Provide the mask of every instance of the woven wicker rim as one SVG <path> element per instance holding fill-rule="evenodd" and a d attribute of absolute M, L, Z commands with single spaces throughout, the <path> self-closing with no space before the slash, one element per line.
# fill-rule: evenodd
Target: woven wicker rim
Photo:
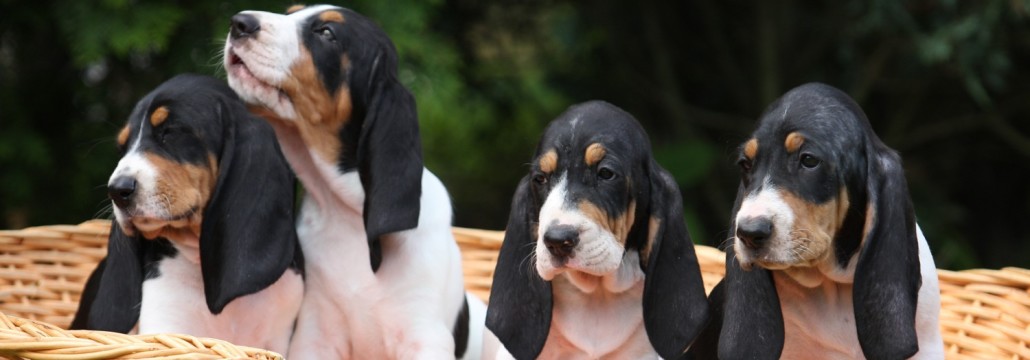
<path fill-rule="evenodd" d="M 202 338 L 181 334 L 131 335 L 100 331 L 74 330 L 65 330 L 48 323 L 11 316 L 0 313 L 0 354 L 19 358 L 64 360 L 75 359 L 185 359 L 284 359 L 281 355 L 270 351 L 235 345 L 218 339 Z"/>
<path fill-rule="evenodd" d="M 105 255 L 109 221 L 96 220 L 77 225 L 56 225 L 16 230 L 0 230 L 0 311 L 12 316 L 0 314 L 0 355 L 48 359 L 143 358 L 243 358 L 278 359 L 279 354 L 238 346 L 219 340 L 172 334 L 133 336 L 102 332 L 60 330 L 69 323 L 77 306 L 83 283 L 98 261 Z M 942 307 L 940 321 L 947 359 L 1030 359 L 1030 269 L 1004 268 L 999 270 L 979 269 L 960 271 L 939 270 Z M 484 300 L 488 299 L 498 252 L 504 232 L 455 227 L 454 236 L 462 252 L 466 288 Z M 723 277 L 725 254 L 717 249 L 705 246 L 694 246 L 706 288 L 710 290 Z"/>

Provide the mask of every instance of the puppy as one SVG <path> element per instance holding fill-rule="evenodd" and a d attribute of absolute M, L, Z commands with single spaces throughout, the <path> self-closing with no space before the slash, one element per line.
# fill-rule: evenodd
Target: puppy
<path fill-rule="evenodd" d="M 108 188 L 116 219 L 111 228 L 108 254 L 89 279 L 72 328 L 128 332 L 138 325 L 138 333 L 187 333 L 285 353 L 303 295 L 302 260 L 293 215 L 294 178 L 275 141 L 273 129 L 261 119 L 251 115 L 228 86 L 217 79 L 194 75 L 182 75 L 172 78 L 141 99 L 116 139 L 122 156 L 109 181 Z"/>
<path fill-rule="evenodd" d="M 451 204 L 444 185 L 423 166 L 415 100 L 397 79 L 397 53 L 384 31 L 367 18 L 349 9 L 323 5 L 291 8 L 286 15 L 246 10 L 232 17 L 230 32 L 226 41 L 224 62 L 230 86 L 259 114 L 272 124 L 288 161 L 306 189 L 298 232 L 306 257 L 306 293 L 289 355 L 295 359 L 358 358 L 479 358 L 485 307 L 478 299 L 467 299 L 463 287 L 461 258 L 451 231 Z"/>
<path fill-rule="evenodd" d="M 499 353 L 497 358 L 592 359 L 681 358 L 708 318 L 708 305 L 692 243 L 684 223 L 681 199 L 676 182 L 652 157 L 648 137 L 637 121 L 629 114 L 606 102 L 592 101 L 571 107 L 548 126 L 537 148 L 530 173 L 520 181 L 513 199 L 509 222 L 496 267 L 486 326 L 498 337 L 507 353 Z"/>
<path fill-rule="evenodd" d="M 727 275 L 711 296 L 717 310 L 718 357 L 725 359 L 851 359 L 864 357 L 874 359 L 943 359 L 943 346 L 937 319 L 940 308 L 938 281 L 931 253 L 916 221 L 899 155 L 879 140 L 859 106 L 843 92 L 824 84 L 808 84 L 792 89 L 768 108 L 752 136 L 741 146 L 739 162 L 742 176 L 731 224 L 732 245 L 727 251 Z"/>

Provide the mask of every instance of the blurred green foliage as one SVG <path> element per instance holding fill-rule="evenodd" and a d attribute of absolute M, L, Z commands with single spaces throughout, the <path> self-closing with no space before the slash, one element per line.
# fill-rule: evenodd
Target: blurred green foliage
<path fill-rule="evenodd" d="M 1030 0 L 957 0 L 735 1 L 641 2 L 542 0 L 483 2 L 468 0 L 356 0 L 337 3 L 375 18 L 393 39 L 401 56 L 401 79 L 417 96 L 427 166 L 444 179 L 454 199 L 457 225 L 502 229 L 515 183 L 524 174 L 542 128 L 570 104 L 594 98 L 605 99 L 633 113 L 651 134 L 656 158 L 680 181 L 688 223 L 695 242 L 717 245 L 729 237 L 725 229 L 736 189 L 735 152 L 766 105 L 788 89 L 805 82 L 820 81 L 842 88 L 860 102 L 883 141 L 902 152 L 919 220 L 935 252 L 938 266 L 952 268 L 1013 265 L 1030 267 L 1030 242 L 1019 225 L 1030 212 L 1030 194 L 1025 175 L 1030 167 L 1030 68 L 1030 30 L 1027 25 Z M 39 2 L 0 0 L 0 207 L 3 227 L 79 222 L 91 217 L 108 217 L 104 186 L 116 159 L 113 137 L 138 98 L 175 73 L 194 72 L 223 76 L 220 53 L 231 14 L 248 9 L 280 12 L 291 4 L 280 1 L 64 0 Z"/>

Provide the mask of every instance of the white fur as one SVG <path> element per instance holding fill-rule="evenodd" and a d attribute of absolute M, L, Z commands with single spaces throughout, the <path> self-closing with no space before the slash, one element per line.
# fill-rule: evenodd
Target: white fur
<path fill-rule="evenodd" d="M 288 15 L 283 15 L 257 11 L 244 11 L 240 13 L 259 17 L 261 29 L 255 36 L 250 37 L 247 41 L 235 42 L 227 37 L 225 50 L 224 65 L 228 73 L 228 83 L 246 103 L 263 104 L 285 120 L 295 120 L 296 112 L 292 103 L 277 87 L 286 79 L 292 65 L 300 56 L 301 42 L 297 34 L 302 21 L 315 14 L 331 7 L 323 5 L 308 7 Z M 232 66 L 230 62 L 232 53 L 245 60 L 245 66 Z"/>
<path fill-rule="evenodd" d="M 852 296 L 854 272 L 854 267 L 843 281 L 833 281 L 840 274 L 832 274 L 817 268 L 792 272 L 773 271 L 773 275 L 782 310 L 786 337 L 781 359 L 854 359 L 863 357 L 857 335 Z M 943 359 L 943 345 L 938 323 L 938 316 L 940 309 L 940 297 L 935 264 L 932 255 L 921 230 L 917 226 L 922 282 L 919 292 L 916 315 L 916 330 L 920 351 L 911 359 Z"/>
<path fill-rule="evenodd" d="M 547 340 L 540 354 L 539 359 L 655 359 L 659 357 L 650 343 L 644 327 L 642 306 L 644 274 L 640 266 L 639 254 L 636 250 L 626 251 L 614 234 L 582 213 L 577 204 L 568 202 L 567 174 L 561 174 L 541 208 L 539 220 L 539 237 L 536 242 L 536 267 L 539 275 L 545 280 L 551 281 L 553 298 L 552 318 Z M 571 225 L 580 231 L 579 242 L 565 263 L 556 263 L 544 244 L 543 237 L 549 226 Z M 501 345 L 497 345 L 496 359 L 512 359 L 510 353 Z"/>
<path fill-rule="evenodd" d="M 774 264 L 790 263 L 795 261 L 789 229 L 793 227 L 795 216 L 792 208 L 785 202 L 777 188 L 773 186 L 767 177 L 759 192 L 750 194 L 744 199 L 737 214 L 735 223 L 739 224 L 746 219 L 761 217 L 769 218 L 773 223 L 773 233 L 771 237 L 758 253 L 745 247 L 742 241 L 734 241 L 734 248 L 738 262 L 746 268 L 757 262 L 766 267 L 773 269 L 777 268 Z"/>
<path fill-rule="evenodd" d="M 222 339 L 235 344 L 267 349 L 281 353 L 286 353 L 303 294 L 303 279 L 296 271 L 288 270 L 274 283 L 261 291 L 234 299 L 216 316 L 207 307 L 200 264 L 199 235 L 184 231 L 176 233 L 178 237 L 165 236 L 179 252 L 174 257 L 162 259 L 157 266 L 159 276 L 143 281 L 139 320 L 136 329 L 139 334 L 178 333 Z M 182 227 L 187 225 L 188 219 L 165 220 L 176 215 L 168 212 L 161 200 L 163 196 L 156 191 L 159 173 L 155 166 L 148 161 L 139 148 L 142 136 L 138 134 L 135 140 L 110 177 L 110 181 L 125 176 L 134 178 L 137 183 L 131 213 L 113 205 L 116 221 L 126 230 L 154 231 L 166 226 Z"/>
<path fill-rule="evenodd" d="M 139 334 L 182 333 L 200 337 L 210 337 L 225 340 L 235 344 L 266 349 L 285 354 L 287 349 L 301 301 L 304 281 L 296 271 L 288 270 L 272 285 L 256 293 L 237 298 L 227 304 L 219 315 L 212 315 L 206 305 L 200 265 L 179 255 L 159 261 L 158 269 L 161 275 L 143 282 L 143 293 L 138 326 Z"/>
<path fill-rule="evenodd" d="M 540 211 L 538 236 L 536 250 L 536 263 L 537 271 L 544 280 L 550 281 L 567 270 L 572 270 L 596 277 L 606 275 L 616 270 L 623 261 L 624 246 L 618 242 L 614 234 L 582 213 L 578 208 L 578 204 L 568 202 L 567 176 L 562 174 L 542 206 Z M 549 227 L 555 225 L 570 225 L 580 231 L 579 242 L 573 250 L 573 255 L 562 265 L 556 265 L 553 257 L 544 244 L 544 235 Z M 592 286 L 593 282 L 581 282 L 578 275 L 569 278 L 575 285 L 587 287 Z M 591 290 L 586 288 L 580 288 L 587 292 Z"/>
<path fill-rule="evenodd" d="M 446 189 L 436 176 L 427 170 L 423 172 L 419 222 L 416 228 L 382 236 L 383 262 L 376 273 L 371 270 L 367 237 L 362 218 L 365 196 L 357 171 L 340 174 L 336 164 L 325 159 L 305 144 L 292 122 L 297 120 L 292 103 L 278 88 L 300 54 L 299 25 L 303 20 L 330 7 L 316 5 L 288 15 L 259 12 L 244 12 L 258 17 L 262 29 L 246 41 L 226 40 L 225 61 L 230 85 L 246 102 L 266 106 L 285 122 L 271 121 L 284 154 L 307 191 L 302 206 L 298 231 L 306 262 L 305 296 L 288 357 L 296 359 L 360 358 L 377 359 L 449 359 L 454 357 L 453 329 L 465 295 L 460 254 L 451 232 L 451 205 Z M 472 318 L 466 358 L 479 358 L 485 312 L 480 305 L 469 303 Z M 231 65 L 233 55 L 240 57 L 246 65 Z"/>
<path fill-rule="evenodd" d="M 302 207 L 298 232 L 306 258 L 306 293 L 289 355 L 296 359 L 353 358 L 453 358 L 454 346 L 452 331 L 464 297 L 460 255 L 451 233 L 451 207 L 446 188 L 428 169 L 423 172 L 420 216 L 417 228 L 382 236 L 383 261 L 377 273 L 371 270 L 368 245 L 362 217 L 365 196 L 357 172 L 339 173 L 336 165 L 310 150 L 293 127 L 273 122 L 283 152 L 307 191 Z M 256 38 L 236 43 L 227 39 L 225 64 L 229 72 L 229 84 L 246 102 L 266 105 L 285 121 L 294 121 L 296 116 L 291 102 L 276 89 L 299 54 L 298 23 L 328 7 L 316 6 L 288 15 L 249 11 L 261 21 L 261 29 Z M 484 311 L 470 302 L 479 320 L 472 323 L 468 350 L 465 357 L 477 357 L 481 341 Z M 246 67 L 229 65 L 232 53 L 244 59 Z"/>
<path fill-rule="evenodd" d="M 642 301 L 644 274 L 640 267 L 639 254 L 633 250 L 626 252 L 620 266 L 614 271 L 599 277 L 576 271 L 566 271 L 552 280 L 553 303 L 551 327 L 539 359 L 657 359 L 658 355 L 650 343 L 643 324 Z M 495 359 L 512 359 L 510 353 L 502 346 L 498 347 Z"/>
<path fill-rule="evenodd" d="M 352 192 L 360 187 L 357 172 L 339 176 L 335 182 L 356 184 L 345 189 L 321 188 L 329 191 L 310 190 L 304 202 L 298 231 L 306 257 L 306 294 L 298 322 L 298 328 L 291 346 L 290 357 L 299 359 L 339 357 L 388 358 L 453 358 L 452 330 L 462 303 L 463 287 L 459 252 L 450 232 L 450 205 L 443 186 L 428 170 L 423 175 L 423 194 L 421 214 L 418 228 L 386 235 L 383 239 L 383 261 L 377 273 L 371 271 L 368 246 L 361 215 L 362 207 L 350 208 L 347 202 L 362 203 L 356 199 L 339 199 L 335 194 Z M 470 344 L 479 343 L 480 339 L 470 339 Z"/>

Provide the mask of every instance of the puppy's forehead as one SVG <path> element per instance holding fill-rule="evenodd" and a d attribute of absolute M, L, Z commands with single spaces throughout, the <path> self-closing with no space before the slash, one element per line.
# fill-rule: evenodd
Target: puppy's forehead
<path fill-rule="evenodd" d="M 344 8 L 330 5 L 311 5 L 292 12 L 288 12 L 286 15 L 288 18 L 293 19 L 298 22 L 302 22 L 312 17 L 316 17 L 322 14 L 322 13 L 331 11 L 343 15 Z M 341 17 L 339 22 L 343 22 Z"/>
<path fill-rule="evenodd" d="M 575 153 L 577 158 L 582 158 L 587 155 L 586 149 L 594 147 L 593 154 L 597 154 L 598 147 L 602 148 L 608 153 L 616 152 L 627 156 L 634 152 L 645 153 L 650 150 L 650 144 L 642 127 L 632 116 L 611 104 L 599 101 L 592 101 L 572 107 L 552 122 L 545 133 L 542 151 L 550 149 L 557 149 L 561 152 Z"/>
<path fill-rule="evenodd" d="M 813 83 L 800 86 L 789 91 L 771 105 L 761 118 L 760 126 L 755 133 L 756 138 L 784 140 L 793 133 L 800 133 L 807 139 L 819 141 L 830 141 L 844 147 L 853 146 L 855 141 L 866 134 L 870 126 L 863 111 L 848 95 L 841 91 L 825 84 Z"/>

